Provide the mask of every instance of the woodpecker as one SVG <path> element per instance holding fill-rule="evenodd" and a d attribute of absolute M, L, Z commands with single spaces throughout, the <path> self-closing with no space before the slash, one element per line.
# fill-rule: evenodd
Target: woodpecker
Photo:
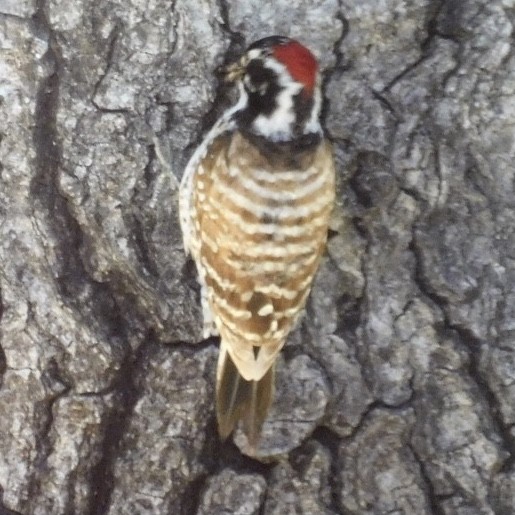
<path fill-rule="evenodd" d="M 321 105 L 321 80 L 316 59 L 308 49 L 295 40 L 281 36 L 271 36 L 252 43 L 239 60 L 225 68 L 225 79 L 238 88 L 239 100 L 221 116 L 196 150 L 187 165 L 180 185 L 179 210 L 185 250 L 195 261 L 201 288 L 204 337 L 217 336 L 221 339 L 216 378 L 216 407 L 219 436 L 225 440 L 240 420 L 251 447 L 257 443 L 274 394 L 274 363 L 304 307 L 326 243 L 329 219 L 335 198 L 335 172 L 331 144 L 325 139 L 319 120 Z"/>

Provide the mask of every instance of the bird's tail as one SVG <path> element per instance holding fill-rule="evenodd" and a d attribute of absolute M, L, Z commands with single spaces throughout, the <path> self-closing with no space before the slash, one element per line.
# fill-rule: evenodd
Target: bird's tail
<path fill-rule="evenodd" d="M 219 434 L 222 439 L 226 439 L 230 434 L 239 420 L 243 420 L 243 429 L 251 447 L 256 448 L 262 427 L 273 398 L 275 373 L 273 364 L 262 378 L 256 381 L 252 380 L 248 381 L 242 377 L 222 342 L 220 350 L 217 372 L 216 397 L 216 408 Z"/>

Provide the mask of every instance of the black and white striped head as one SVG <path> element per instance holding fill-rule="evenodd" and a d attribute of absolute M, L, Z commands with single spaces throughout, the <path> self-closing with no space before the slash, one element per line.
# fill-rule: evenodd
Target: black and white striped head
<path fill-rule="evenodd" d="M 280 36 L 271 36 L 252 43 L 238 62 L 226 68 L 226 80 L 239 84 L 240 98 L 233 115 L 241 129 L 274 142 L 291 141 L 308 134 L 321 134 L 319 119 L 321 104 L 320 79 L 317 60 L 308 49 L 295 40 Z"/>

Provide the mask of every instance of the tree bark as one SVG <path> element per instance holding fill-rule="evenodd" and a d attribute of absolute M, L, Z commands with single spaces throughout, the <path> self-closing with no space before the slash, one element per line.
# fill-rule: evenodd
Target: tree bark
<path fill-rule="evenodd" d="M 0 513 L 37 514 L 338 514 L 513 514 L 515 503 L 515 60 L 513 37 L 515 3 L 511 0 L 268 1 L 184 0 L 0 0 Z M 338 172 L 338 190 L 327 253 L 300 325 L 291 336 L 279 360 L 276 398 L 256 456 L 250 458 L 243 433 L 222 444 L 218 439 L 213 407 L 217 341 L 202 341 L 199 295 L 194 268 L 184 255 L 177 215 L 177 183 L 192 151 L 232 98 L 215 80 L 215 67 L 234 58 L 252 41 L 274 33 L 298 38 L 319 56 L 324 78 L 323 123 L 334 146 Z"/>

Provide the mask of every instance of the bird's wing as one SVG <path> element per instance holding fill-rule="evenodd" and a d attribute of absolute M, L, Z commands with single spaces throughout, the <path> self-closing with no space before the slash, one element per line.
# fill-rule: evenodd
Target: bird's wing
<path fill-rule="evenodd" d="M 220 139 L 224 137 L 235 129 L 236 123 L 233 115 L 241 109 L 245 102 L 245 96 L 242 94 L 243 86 L 241 83 L 237 86 L 240 88 L 240 101 L 234 105 L 231 109 L 227 110 L 206 135 L 191 157 L 186 167 L 181 180 L 179 192 L 179 215 L 184 247 L 186 254 L 192 254 L 192 250 L 191 245 L 194 245 L 197 237 L 195 231 L 195 226 L 192 222 L 195 218 L 195 206 L 193 202 L 193 188 L 196 176 L 202 168 L 207 168 L 203 164 L 204 160 L 209 160 L 210 155 L 217 151 Z"/>

